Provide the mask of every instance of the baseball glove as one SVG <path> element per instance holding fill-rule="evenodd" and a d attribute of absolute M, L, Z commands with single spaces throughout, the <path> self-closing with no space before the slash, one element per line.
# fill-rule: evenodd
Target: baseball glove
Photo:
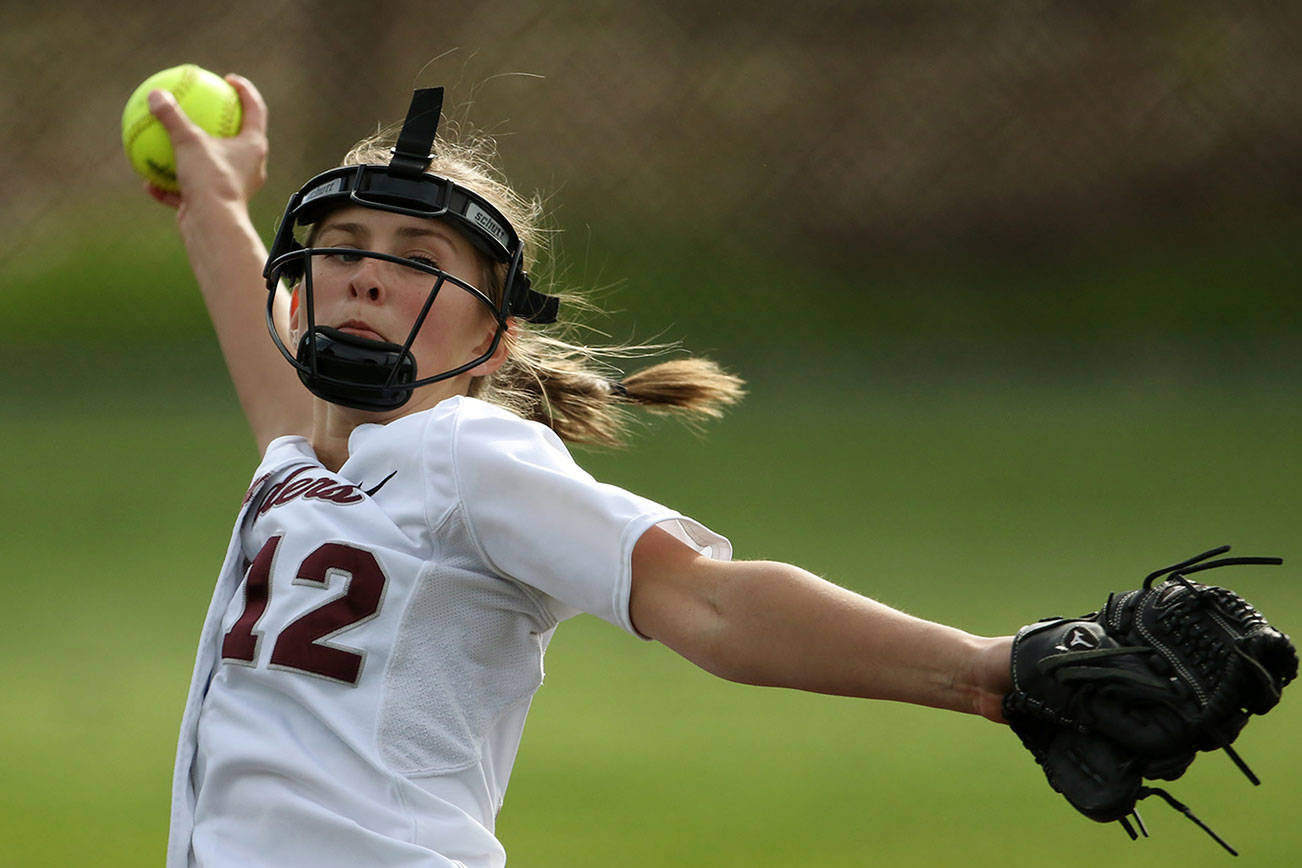
<path fill-rule="evenodd" d="M 1228 589 L 1190 581 L 1189 574 L 1230 565 L 1283 563 L 1279 558 L 1238 557 L 1211 559 L 1230 550 L 1226 545 L 1148 575 L 1139 589 L 1111 594 L 1102 610 L 1073 619 L 1051 618 L 1023 627 L 1014 638 L 1011 663 L 1012 689 L 1004 699 L 1004 716 L 1043 769 L 1051 786 L 1087 817 L 1102 822 L 1119 821 L 1132 839 L 1146 832 L 1136 810 L 1137 801 L 1156 794 L 1200 826 L 1232 854 L 1234 850 L 1164 789 L 1144 785 L 1144 779 L 1176 780 L 1185 772 L 1198 751 L 1224 750 L 1255 785 L 1259 781 L 1230 746 L 1252 714 L 1264 714 L 1278 703 L 1283 687 L 1297 676 L 1298 660 L 1292 643 L 1239 595 Z"/>

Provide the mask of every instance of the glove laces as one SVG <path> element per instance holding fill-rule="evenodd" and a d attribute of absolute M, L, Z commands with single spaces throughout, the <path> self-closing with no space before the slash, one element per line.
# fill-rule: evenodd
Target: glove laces
<path fill-rule="evenodd" d="M 1208 559 L 1229 551 L 1231 546 L 1223 545 L 1171 566 L 1156 571 L 1148 575 L 1143 582 L 1143 587 L 1148 590 L 1156 579 L 1167 575 L 1172 580 L 1179 581 L 1194 590 L 1190 584 L 1184 577 L 1188 574 L 1222 566 L 1262 564 L 1269 565 L 1279 565 L 1283 563 L 1282 559 L 1275 557 L 1238 557 L 1224 558 L 1203 563 Z"/>
<path fill-rule="evenodd" d="M 1162 788 L 1144 786 L 1139 789 L 1137 800 L 1141 800 L 1153 795 L 1157 795 L 1203 830 L 1228 852 L 1234 856 L 1239 856 L 1238 852 L 1205 823 L 1198 818 L 1188 807 Z M 1149 837 L 1148 832 L 1136 808 L 1129 817 L 1121 817 L 1119 822 L 1132 840 L 1136 840 L 1141 833 L 1145 837 Z M 1132 817 L 1135 825 L 1130 822 Z"/>

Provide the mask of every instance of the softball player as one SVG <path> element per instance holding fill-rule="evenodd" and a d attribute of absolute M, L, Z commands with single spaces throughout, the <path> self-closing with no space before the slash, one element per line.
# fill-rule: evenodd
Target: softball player
<path fill-rule="evenodd" d="M 363 143 L 336 169 L 315 177 L 291 199 L 269 254 L 252 228 L 245 203 L 264 181 L 266 107 L 251 83 L 232 75 L 245 107 L 244 129 L 232 140 L 207 137 L 160 91 L 150 101 L 176 148 L 181 194 L 150 193 L 178 210 L 178 224 L 240 399 L 262 454 L 238 517 L 201 637 L 175 763 L 168 865 L 501 866 L 506 857 L 493 831 L 548 642 L 560 622 L 579 612 L 594 613 L 636 637 L 660 641 L 711 672 L 736 681 L 911 702 L 980 714 L 995 721 L 1008 683 L 1009 637 L 983 638 L 907 616 L 785 564 L 733 560 L 727 539 L 672 509 L 593 479 L 575 464 L 562 441 L 617 441 L 624 407 L 645 404 L 711 414 L 740 395 L 740 382 L 702 359 L 666 363 L 614 380 L 594 364 L 594 350 L 556 338 L 557 297 L 539 292 L 527 274 L 537 215 L 473 151 L 435 139 L 442 91 L 418 91 L 396 144 Z"/>

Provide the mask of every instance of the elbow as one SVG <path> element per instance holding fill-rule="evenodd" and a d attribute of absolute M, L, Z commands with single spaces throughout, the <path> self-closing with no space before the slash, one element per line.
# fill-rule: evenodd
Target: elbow
<path fill-rule="evenodd" d="M 669 629 L 650 636 L 700 668 L 719 678 L 736 683 L 757 686 L 781 686 L 789 681 L 792 673 L 781 671 L 782 665 L 775 666 L 772 644 L 775 640 L 761 606 L 753 598 L 764 582 L 755 580 L 755 572 L 782 569 L 785 565 L 750 562 L 708 562 L 703 564 L 705 572 L 694 585 L 691 594 L 680 598 L 676 617 L 669 619 Z"/>
<path fill-rule="evenodd" d="M 771 686 L 787 684 L 797 677 L 798 655 L 780 653 L 779 648 L 789 646 L 785 624 L 793 606 L 799 609 L 791 594 L 802 585 L 804 573 L 789 565 L 762 561 L 715 561 L 701 555 L 658 528 L 651 528 L 638 542 L 633 550 L 630 615 L 634 628 L 641 634 L 662 643 L 697 666 L 718 677 L 738 683 Z"/>
<path fill-rule="evenodd" d="M 754 667 L 753 662 L 728 636 L 726 630 L 706 635 L 696 635 L 685 641 L 660 641 L 693 664 L 714 676 L 735 683 L 756 686 L 776 686 L 780 681 L 765 676 Z"/>

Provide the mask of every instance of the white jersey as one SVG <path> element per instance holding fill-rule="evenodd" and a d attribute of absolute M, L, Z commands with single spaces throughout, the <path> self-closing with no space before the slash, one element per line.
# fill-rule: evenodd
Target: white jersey
<path fill-rule="evenodd" d="M 635 633 L 628 611 L 632 546 L 643 532 L 657 524 L 710 557 L 730 557 L 728 541 L 664 506 L 594 480 L 577 466 L 553 432 L 475 399 L 455 398 L 385 425 L 360 425 L 349 438 L 349 458 L 337 474 L 323 467 L 303 437 L 284 437 L 271 442 L 247 494 L 205 624 L 177 751 L 168 866 L 502 866 L 506 857 L 493 831 L 532 695 L 541 682 L 543 652 L 559 620 L 586 611 Z"/>

